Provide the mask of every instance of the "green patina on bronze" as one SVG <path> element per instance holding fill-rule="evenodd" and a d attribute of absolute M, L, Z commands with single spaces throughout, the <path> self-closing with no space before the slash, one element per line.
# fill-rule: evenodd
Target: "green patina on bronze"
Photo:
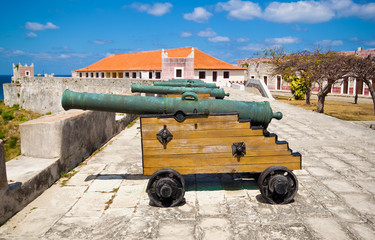
<path fill-rule="evenodd" d="M 181 87 L 193 87 L 210 88 L 219 88 L 215 83 L 197 82 L 191 82 L 185 81 L 187 82 L 181 81 L 182 82 L 174 81 L 163 81 L 159 82 L 154 82 L 154 86 L 164 86 Z"/>
<path fill-rule="evenodd" d="M 211 97 L 214 97 L 218 99 L 222 99 L 226 96 L 229 96 L 229 93 L 225 93 L 224 89 L 213 88 L 191 87 L 183 87 L 161 86 L 141 85 L 139 84 L 132 84 L 131 89 L 132 92 L 150 93 L 157 94 L 181 94 L 185 92 L 193 92 L 203 94 L 210 94 Z"/>
<path fill-rule="evenodd" d="M 187 114 L 203 114 L 201 115 L 214 114 L 237 113 L 240 121 L 250 121 L 252 126 L 261 126 L 266 129 L 273 118 L 281 119 L 283 115 L 279 112 L 273 113 L 271 108 L 269 102 L 252 102 L 209 99 L 198 99 L 197 93 L 191 92 L 186 92 L 180 97 L 171 98 L 165 97 L 137 96 L 133 96 L 106 94 L 85 93 L 73 92 L 69 90 L 65 90 L 62 96 L 62 105 L 65 110 L 74 109 L 92 110 L 113 112 L 135 114 L 174 114 L 181 111 Z"/>

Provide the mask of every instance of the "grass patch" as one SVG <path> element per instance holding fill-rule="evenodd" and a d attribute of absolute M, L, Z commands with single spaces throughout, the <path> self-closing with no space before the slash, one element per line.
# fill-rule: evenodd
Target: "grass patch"
<path fill-rule="evenodd" d="M 139 118 L 138 116 L 136 119 L 131 122 L 127 125 L 127 128 L 131 128 L 137 121 Z"/>
<path fill-rule="evenodd" d="M 3 100 L 0 100 L 0 137 L 4 142 L 5 160 L 8 161 L 19 155 L 21 151 L 20 146 L 20 138 L 19 125 L 24 122 L 25 122 L 39 117 L 43 115 L 36 113 L 20 108 L 18 104 L 11 107 L 5 105 Z"/>
<path fill-rule="evenodd" d="M 106 204 L 104 210 L 107 210 L 110 206 L 112 204 L 117 192 L 118 192 L 119 188 L 112 188 L 114 189 L 110 192 L 113 193 L 114 193 L 111 197 L 105 204 Z"/>
<path fill-rule="evenodd" d="M 360 103 L 354 104 L 352 102 L 340 101 L 329 100 L 325 100 L 324 109 L 324 114 L 337 118 L 348 121 L 375 121 L 374 109 L 373 104 L 364 103 Z M 311 105 L 307 105 L 304 100 L 289 100 L 288 96 L 275 95 L 274 98 L 279 101 L 283 102 L 312 111 L 316 111 L 317 107 L 317 99 L 310 99 Z"/>
<path fill-rule="evenodd" d="M 62 187 L 66 186 L 67 182 L 78 172 L 74 170 L 74 169 L 69 172 L 67 173 L 62 173 L 60 176 L 60 178 L 64 178 L 63 179 L 61 183 L 61 185 Z"/>

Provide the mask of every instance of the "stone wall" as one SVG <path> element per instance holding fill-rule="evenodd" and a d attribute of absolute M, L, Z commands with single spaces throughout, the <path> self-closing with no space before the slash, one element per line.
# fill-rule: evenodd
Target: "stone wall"
<path fill-rule="evenodd" d="M 22 108 L 43 114 L 50 112 L 53 113 L 63 111 L 61 104 L 61 97 L 64 90 L 69 89 L 73 91 L 112 94 L 130 94 L 130 87 L 132 83 L 152 85 L 154 80 L 128 79 L 107 79 L 85 78 L 59 77 L 25 77 L 23 78 L 13 79 L 13 83 L 3 84 L 4 98 L 5 104 L 11 106 L 18 103 Z"/>
<path fill-rule="evenodd" d="M 25 123 L 20 125 L 21 139 L 21 155 L 5 164 L 3 144 L 0 139 L 0 225 L 17 212 L 37 197 L 57 180 L 62 173 L 68 172 L 88 157 L 96 150 L 100 148 L 134 119 L 136 115 L 127 115 L 120 120 L 115 120 L 115 113 L 95 111 L 72 110 L 45 116 Z"/>

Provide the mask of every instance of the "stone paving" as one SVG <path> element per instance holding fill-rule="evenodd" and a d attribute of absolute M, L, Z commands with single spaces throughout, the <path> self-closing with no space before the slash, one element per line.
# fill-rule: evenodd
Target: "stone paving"
<path fill-rule="evenodd" d="M 294 202 L 284 205 L 271 205 L 264 202 L 254 180 L 241 175 L 219 174 L 186 176 L 187 190 L 185 195 L 186 203 L 181 206 L 172 208 L 159 208 L 150 206 L 147 193 L 145 193 L 148 177 L 142 175 L 142 165 L 139 123 L 123 131 L 102 149 L 74 170 L 74 176 L 60 180 L 0 228 L 0 239 L 216 239 L 375 239 L 375 131 L 362 126 L 298 108 L 272 100 L 272 110 L 283 112 L 284 118 L 279 121 L 273 120 L 269 127 L 270 132 L 278 133 L 279 139 L 288 141 L 291 149 L 302 154 L 303 169 L 295 172 L 299 181 L 299 189 Z M 245 91 L 226 89 L 234 100 L 261 101 L 265 99 Z"/>

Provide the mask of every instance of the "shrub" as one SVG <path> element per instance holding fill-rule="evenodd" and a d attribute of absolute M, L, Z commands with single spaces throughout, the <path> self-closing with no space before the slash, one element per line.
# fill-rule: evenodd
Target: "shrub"
<path fill-rule="evenodd" d="M 5 136 L 5 131 L 0 131 L 0 139 L 4 140 Z"/>
<path fill-rule="evenodd" d="M 296 100 L 304 100 L 306 95 L 306 87 L 305 82 L 303 78 L 300 78 L 294 75 L 293 76 L 289 76 L 285 78 L 287 79 L 286 81 L 290 83 L 291 91 L 293 95 L 293 99 Z"/>
<path fill-rule="evenodd" d="M 9 141 L 9 147 L 11 148 L 15 148 L 18 140 L 18 137 L 16 137 L 12 136 Z"/>
<path fill-rule="evenodd" d="M 4 120 L 8 121 L 14 119 L 13 111 L 9 110 L 8 111 L 2 112 L 1 115 Z"/>
<path fill-rule="evenodd" d="M 20 114 L 17 119 L 19 120 L 17 121 L 24 122 L 28 121 L 28 119 L 24 114 Z"/>
<path fill-rule="evenodd" d="M 14 104 L 11 108 L 14 110 L 19 110 L 19 104 Z"/>

